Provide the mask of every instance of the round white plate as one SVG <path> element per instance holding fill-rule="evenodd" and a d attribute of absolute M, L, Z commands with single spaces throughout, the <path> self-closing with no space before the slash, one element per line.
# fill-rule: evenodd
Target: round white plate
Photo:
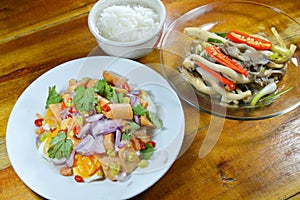
<path fill-rule="evenodd" d="M 70 61 L 60 65 L 47 72 L 34 81 L 21 95 L 15 105 L 11 113 L 8 121 L 6 137 L 8 155 L 15 171 L 25 184 L 34 191 L 45 198 L 58 200 L 63 199 L 90 199 L 128 199 L 144 191 L 157 182 L 168 170 L 176 159 L 181 148 L 184 135 L 185 124 L 183 110 L 179 98 L 167 82 L 157 73 L 146 66 L 131 60 L 105 56 L 94 56 Z M 97 78 L 101 78 L 101 74 L 104 69 L 112 71 L 128 78 L 129 84 L 136 88 L 141 88 L 150 92 L 157 107 L 158 114 L 162 119 L 164 123 L 164 127 L 155 133 L 154 141 L 157 143 L 155 152 L 147 168 L 135 170 L 125 182 L 114 182 L 107 180 L 89 183 L 76 183 L 73 178 L 61 176 L 54 166 L 39 155 L 35 145 L 36 136 L 34 132 L 35 128 L 34 121 L 36 113 L 45 114 L 45 103 L 48 93 L 48 87 L 55 85 L 58 92 L 66 89 L 68 84 L 68 80 L 72 78 L 79 79 L 84 77 Z"/>

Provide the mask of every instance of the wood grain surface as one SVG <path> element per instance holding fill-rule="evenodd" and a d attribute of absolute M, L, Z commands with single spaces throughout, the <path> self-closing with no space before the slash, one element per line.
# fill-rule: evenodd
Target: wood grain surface
<path fill-rule="evenodd" d="M 290 199 L 295 200 L 300 198 L 300 109 L 297 108 L 286 114 L 274 118 L 257 121 L 240 121 L 218 118 L 203 112 L 198 112 L 182 101 L 186 120 L 186 127 L 184 145 L 179 157 L 164 177 L 150 188 L 133 199 L 203 199 L 267 199 Z M 36 0 L 32 1 L 20 0 L 16 1 L 6 0 L 0 0 L 0 131 L 0 199 L 44 199 L 27 187 L 16 174 L 8 159 L 5 143 L 6 128 L 10 113 L 19 96 L 37 77 L 58 65 L 67 61 L 91 55 L 105 55 L 97 46 L 96 42 L 88 28 L 87 21 L 88 12 L 97 0 Z M 170 25 L 174 20 L 186 12 L 198 6 L 217 1 L 201 0 L 162 0 L 167 9 L 167 17 L 166 26 Z M 200 148 L 212 122 L 223 123 L 223 128 L 218 142 L 205 158 L 199 158 Z M 294 0 L 256 0 L 281 9 L 300 22 L 300 1 Z M 158 49 L 138 60 L 159 72 Z"/>

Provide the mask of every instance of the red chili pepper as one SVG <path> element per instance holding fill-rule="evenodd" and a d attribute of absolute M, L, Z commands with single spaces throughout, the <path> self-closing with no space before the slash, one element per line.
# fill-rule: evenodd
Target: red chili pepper
<path fill-rule="evenodd" d="M 74 178 L 76 182 L 84 182 L 84 180 L 81 176 L 77 175 L 76 174 Z"/>
<path fill-rule="evenodd" d="M 79 125 L 75 125 L 73 128 L 73 133 L 76 135 L 78 135 L 81 129 Z"/>
<path fill-rule="evenodd" d="M 67 100 L 67 103 L 71 103 L 73 99 L 71 98 L 73 97 L 69 97 Z"/>
<path fill-rule="evenodd" d="M 140 143 L 140 150 L 144 150 L 146 147 L 145 143 L 141 142 Z"/>
<path fill-rule="evenodd" d="M 42 126 L 43 122 L 44 119 L 42 118 L 38 118 L 40 119 L 36 119 L 34 122 L 35 126 L 40 127 Z"/>
<path fill-rule="evenodd" d="M 69 113 L 73 113 L 74 111 L 73 112 L 73 107 L 70 107 L 69 112 Z"/>
<path fill-rule="evenodd" d="M 49 130 L 51 131 L 49 132 L 53 132 L 57 129 L 55 127 L 51 127 Z"/>
<path fill-rule="evenodd" d="M 238 43 L 243 43 L 248 45 L 258 50 L 267 50 L 271 48 L 272 47 L 272 43 L 269 41 L 268 41 L 255 37 L 254 37 L 234 30 L 226 34 L 226 38 L 227 38 L 232 41 Z"/>
<path fill-rule="evenodd" d="M 150 144 L 154 149 L 156 145 L 156 143 L 154 141 L 148 141 L 147 144 Z"/>
<path fill-rule="evenodd" d="M 220 63 L 232 69 L 237 72 L 246 76 L 247 78 L 248 74 L 247 71 L 241 66 L 238 63 L 231 59 L 220 51 L 216 46 L 211 46 L 207 48 L 205 48 L 205 50 L 209 55 L 210 56 L 215 60 Z"/>
<path fill-rule="evenodd" d="M 234 90 L 236 88 L 236 84 L 230 80 L 224 77 L 220 74 L 214 71 L 208 67 L 201 63 L 196 61 L 195 63 L 204 70 L 206 71 L 216 78 L 221 82 L 226 85 L 232 90 Z"/>
<path fill-rule="evenodd" d="M 72 114 L 68 114 L 66 117 L 66 119 L 69 118 L 73 118 Z"/>
<path fill-rule="evenodd" d="M 65 110 L 67 106 L 66 105 L 64 102 L 62 102 L 61 107 L 62 110 Z"/>
<path fill-rule="evenodd" d="M 104 104 L 102 107 L 102 111 L 107 112 L 111 111 L 110 110 L 110 108 L 108 104 Z"/>

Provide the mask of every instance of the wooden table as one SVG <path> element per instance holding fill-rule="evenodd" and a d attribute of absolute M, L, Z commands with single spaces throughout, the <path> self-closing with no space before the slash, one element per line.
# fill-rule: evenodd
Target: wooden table
<path fill-rule="evenodd" d="M 300 109 L 298 108 L 288 113 L 275 118 L 258 121 L 250 121 L 220 120 L 224 125 L 219 140 L 210 153 L 203 158 L 199 158 L 199 150 L 211 123 L 220 121 L 208 114 L 201 112 L 191 119 L 200 120 L 199 129 L 195 133 L 186 137 L 185 143 L 190 145 L 176 161 L 164 177 L 146 191 L 133 199 L 257 199 L 300 199 Z M 27 86 L 43 73 L 66 61 L 86 56 L 96 48 L 98 56 L 105 54 L 97 48 L 96 42 L 89 31 L 87 24 L 88 12 L 96 0 L 38 0 L 30 1 L 20 0 L 16 1 L 6 0 L 0 0 L 0 137 L 0 168 L 0 199 L 43 199 L 32 191 L 18 178 L 7 157 L 5 143 L 6 127 L 9 115 L 17 99 Z M 202 0 L 163 0 L 167 10 L 168 18 L 166 24 L 168 25 L 182 14 L 196 7 L 214 1 Z M 265 3 L 283 10 L 300 22 L 300 1 L 294 0 L 283 1 L 279 0 L 259 0 L 258 2 Z M 142 63 L 158 63 L 157 51 L 137 60 Z M 188 130 L 193 125 L 193 120 L 186 121 L 188 134 L 194 130 Z M 191 108 L 183 102 L 186 116 Z"/>

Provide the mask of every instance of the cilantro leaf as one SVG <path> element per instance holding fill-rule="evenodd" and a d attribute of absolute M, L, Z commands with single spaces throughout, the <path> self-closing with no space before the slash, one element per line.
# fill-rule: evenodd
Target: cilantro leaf
<path fill-rule="evenodd" d="M 124 140 L 128 140 L 128 142 L 131 138 L 131 135 L 128 133 L 122 133 L 122 135 L 121 139 Z"/>
<path fill-rule="evenodd" d="M 150 144 L 146 143 L 145 145 L 145 149 L 141 151 L 140 150 L 140 155 L 142 159 L 149 160 L 151 157 L 154 151 L 154 147 Z"/>
<path fill-rule="evenodd" d="M 96 83 L 95 87 L 93 88 L 95 88 L 95 92 L 96 92 L 101 95 L 102 94 L 104 94 L 105 86 L 107 83 L 105 79 L 101 79 L 103 80 L 98 80 Z"/>
<path fill-rule="evenodd" d="M 136 106 L 132 107 L 133 111 L 133 113 L 137 115 L 142 116 L 146 114 L 147 114 L 148 111 L 146 109 L 145 110 L 141 104 L 137 104 Z"/>
<path fill-rule="evenodd" d="M 95 93 L 96 92 L 100 95 L 110 100 L 111 100 L 116 97 L 115 94 L 116 96 L 114 89 L 109 85 L 105 79 L 102 79 L 98 81 L 97 82 L 94 89 L 95 89 Z"/>
<path fill-rule="evenodd" d="M 119 98 L 115 90 L 112 88 L 112 91 L 111 96 L 107 97 L 108 99 L 115 103 L 120 103 Z"/>
<path fill-rule="evenodd" d="M 92 88 L 85 88 L 82 86 L 80 86 L 75 89 L 75 95 L 73 99 L 74 102 L 78 111 L 82 113 L 87 113 L 93 110 L 94 107 L 97 102 L 96 98 L 94 94 L 94 89 Z"/>
<path fill-rule="evenodd" d="M 126 140 L 130 140 L 131 134 L 139 129 L 140 129 L 140 125 L 134 122 L 129 122 L 129 121 L 125 123 L 122 130 L 122 139 Z"/>
<path fill-rule="evenodd" d="M 70 139 L 66 139 L 66 133 L 62 131 L 56 136 L 51 139 L 50 143 L 50 147 L 47 152 L 48 152 L 48 156 L 53 159 L 55 158 L 60 159 L 63 157 L 68 158 L 70 155 L 72 151 L 73 144 L 71 140 Z"/>
<path fill-rule="evenodd" d="M 56 86 L 51 86 L 53 87 L 49 87 L 48 92 L 48 96 L 46 100 L 46 110 L 49 106 L 49 104 L 54 104 L 59 103 L 63 100 L 59 94 L 56 90 Z"/>

